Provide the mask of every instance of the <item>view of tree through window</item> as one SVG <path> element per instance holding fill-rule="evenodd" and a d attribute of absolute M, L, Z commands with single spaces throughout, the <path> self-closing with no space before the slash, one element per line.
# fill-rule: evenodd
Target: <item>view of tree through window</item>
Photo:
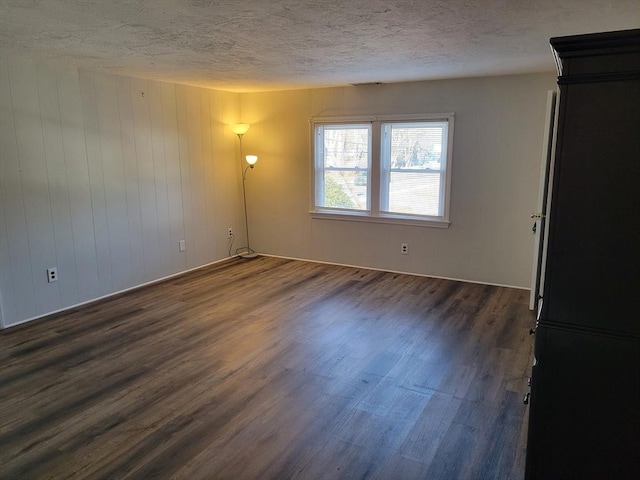
<path fill-rule="evenodd" d="M 322 130 L 323 138 L 322 150 L 323 154 L 324 185 L 323 206 L 333 208 L 346 208 L 366 211 L 369 207 L 368 189 L 367 182 L 369 167 L 370 126 L 348 125 L 350 126 L 324 126 Z"/>

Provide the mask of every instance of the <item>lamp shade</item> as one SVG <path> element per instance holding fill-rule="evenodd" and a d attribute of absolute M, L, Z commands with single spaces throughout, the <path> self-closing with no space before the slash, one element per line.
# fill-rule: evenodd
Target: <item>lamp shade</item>
<path fill-rule="evenodd" d="M 245 158 L 247 163 L 252 166 L 257 162 L 258 158 L 258 156 L 254 155 L 246 155 L 246 157 Z"/>
<path fill-rule="evenodd" d="M 231 128 L 234 133 L 238 135 L 242 135 L 248 131 L 250 127 L 250 124 L 244 123 L 241 123 L 237 124 L 231 125 Z"/>

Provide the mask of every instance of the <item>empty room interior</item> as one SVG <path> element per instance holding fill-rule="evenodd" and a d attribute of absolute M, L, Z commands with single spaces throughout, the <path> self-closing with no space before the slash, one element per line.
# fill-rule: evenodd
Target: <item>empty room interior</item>
<path fill-rule="evenodd" d="M 0 478 L 13 479 L 513 479 L 638 479 L 640 442 L 640 196 L 640 7 L 637 0 L 500 1 L 420 0 L 129 1 L 0 0 Z"/>

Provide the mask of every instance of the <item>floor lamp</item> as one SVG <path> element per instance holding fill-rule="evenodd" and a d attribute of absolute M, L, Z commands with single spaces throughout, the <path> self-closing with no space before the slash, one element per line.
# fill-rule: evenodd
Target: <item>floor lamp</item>
<path fill-rule="evenodd" d="M 245 231 L 246 233 L 247 247 L 240 247 L 236 250 L 236 254 L 242 258 L 250 259 L 257 257 L 257 254 L 250 246 L 247 209 L 246 192 L 246 176 L 249 169 L 253 169 L 258 158 L 256 155 L 246 155 L 245 158 L 247 164 L 246 168 L 241 162 L 242 176 L 243 204 L 244 208 Z M 250 125 L 248 124 L 236 124 L 232 126 L 232 131 L 238 136 L 240 144 L 240 158 L 242 163 L 243 153 L 242 140 L 243 136 L 249 129 Z"/>

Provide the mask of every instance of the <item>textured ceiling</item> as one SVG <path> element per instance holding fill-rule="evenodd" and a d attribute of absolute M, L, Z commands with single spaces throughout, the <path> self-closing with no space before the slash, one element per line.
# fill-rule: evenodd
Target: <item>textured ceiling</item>
<path fill-rule="evenodd" d="M 234 91 L 254 91 L 377 82 L 391 82 L 553 70 L 554 66 L 548 44 L 549 37 L 640 27 L 640 0 L 233 0 L 0 0 L 0 54 L 52 59 L 89 69 Z"/>

